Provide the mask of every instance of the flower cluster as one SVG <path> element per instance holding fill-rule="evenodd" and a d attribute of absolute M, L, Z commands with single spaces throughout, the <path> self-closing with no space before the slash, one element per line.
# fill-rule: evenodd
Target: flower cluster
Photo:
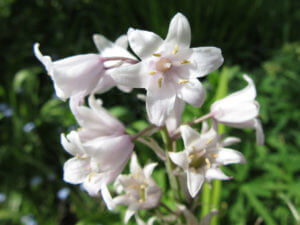
<path fill-rule="evenodd" d="M 250 76 L 244 75 L 244 79 L 248 82 L 248 86 L 212 104 L 207 114 L 186 124 L 181 124 L 181 119 L 186 103 L 199 108 L 205 102 L 206 92 L 199 79 L 222 66 L 223 60 L 221 49 L 214 47 L 203 47 L 191 48 L 191 31 L 189 23 L 184 15 L 177 13 L 172 19 L 165 40 L 152 32 L 130 28 L 126 34 L 119 37 L 114 43 L 108 40 L 104 36 L 97 34 L 92 37 L 99 52 L 74 56 L 54 61 L 49 56 L 45 56 L 40 52 L 38 43 L 34 45 L 34 52 L 37 58 L 44 66 L 53 81 L 56 94 L 62 100 L 69 100 L 71 110 L 79 125 L 79 129 L 61 135 L 61 145 L 73 157 L 64 163 L 64 181 L 73 184 L 82 184 L 83 188 L 92 196 L 97 196 L 100 192 L 109 210 L 115 209 L 119 205 L 124 205 L 128 207 L 125 217 L 126 224 L 134 214 L 138 224 L 145 224 L 138 215 L 138 210 L 155 208 L 161 206 L 171 211 L 161 200 L 163 191 L 151 176 L 158 163 L 149 163 L 142 168 L 138 162 L 137 156 L 134 152 L 134 144 L 137 140 L 145 144 L 157 154 L 159 159 L 165 163 L 170 181 L 184 178 L 181 186 L 183 192 L 187 192 L 190 198 L 194 198 L 199 194 L 204 182 L 209 182 L 213 179 L 227 180 L 231 178 L 223 173 L 220 166 L 236 163 L 246 163 L 245 156 L 240 152 L 227 147 L 241 141 L 237 137 L 226 137 L 218 132 L 218 123 L 237 128 L 256 128 L 257 143 L 261 145 L 264 141 L 264 136 L 259 118 L 259 103 L 255 101 L 256 93 L 255 86 Z M 100 99 L 96 99 L 95 95 L 106 92 L 115 86 L 124 92 L 129 92 L 134 88 L 145 88 L 147 93 L 145 98 L 147 117 L 151 125 L 135 135 L 128 135 L 124 125 L 104 108 Z M 167 144 L 165 152 L 151 135 L 161 129 L 169 142 L 174 144 L 178 138 L 182 137 L 184 144 L 184 149 L 178 151 Z M 185 206 L 179 205 L 180 210 L 173 215 L 185 217 L 188 224 L 198 224 L 197 220 Z M 167 224 L 169 220 L 157 213 L 146 224 L 153 224 L 155 220 L 162 221 Z M 130 159 L 130 174 L 126 175 L 121 174 Z M 200 133 L 190 126 L 202 122 L 202 129 Z M 200 222 L 206 225 L 215 212 L 212 212 Z M 127 50 L 129 44 L 136 57 Z M 88 97 L 88 105 L 85 105 L 85 97 Z M 114 186 L 107 187 L 114 181 Z M 208 119 L 212 121 L 209 126 Z"/>

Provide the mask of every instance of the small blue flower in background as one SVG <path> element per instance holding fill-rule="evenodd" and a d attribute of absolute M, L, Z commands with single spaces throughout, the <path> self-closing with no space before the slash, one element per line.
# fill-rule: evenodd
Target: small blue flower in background
<path fill-rule="evenodd" d="M 43 180 L 42 177 L 38 176 L 36 176 L 32 178 L 30 182 L 30 186 L 33 186 L 31 187 L 36 186 L 37 186 L 41 183 L 42 183 Z"/>
<path fill-rule="evenodd" d="M 5 194 L 0 192 L 0 203 L 4 202 L 6 199 L 6 195 Z"/>
<path fill-rule="evenodd" d="M 70 192 L 70 189 L 66 187 L 61 189 L 57 192 L 57 196 L 60 200 L 64 200 L 69 196 Z"/>
<path fill-rule="evenodd" d="M 37 225 L 37 223 L 32 214 L 28 214 L 30 215 L 26 215 L 22 217 L 21 218 L 21 222 L 25 225 Z"/>
<path fill-rule="evenodd" d="M 0 103 L 0 112 L 2 112 L 4 117 L 8 117 L 12 116 L 13 112 L 13 109 L 8 105 L 4 103 Z"/>
<path fill-rule="evenodd" d="M 35 126 L 34 122 L 29 122 L 25 124 L 23 128 L 23 131 L 27 133 L 32 131 L 35 127 Z"/>

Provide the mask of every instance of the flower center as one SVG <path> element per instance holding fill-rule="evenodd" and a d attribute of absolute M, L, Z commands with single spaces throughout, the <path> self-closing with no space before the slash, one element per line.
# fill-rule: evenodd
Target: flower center
<path fill-rule="evenodd" d="M 167 58 L 161 58 L 156 64 L 156 70 L 161 72 L 164 73 L 168 71 L 172 66 L 172 65 L 171 61 Z"/>

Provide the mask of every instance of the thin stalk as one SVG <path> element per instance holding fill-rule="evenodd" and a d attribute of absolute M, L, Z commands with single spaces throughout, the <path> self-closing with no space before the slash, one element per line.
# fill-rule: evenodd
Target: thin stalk
<path fill-rule="evenodd" d="M 217 91 L 215 98 L 215 100 L 218 100 L 225 97 L 227 95 L 229 78 L 231 71 L 225 67 L 222 72 L 220 76 L 219 83 Z M 211 205 L 214 210 L 215 209 L 219 210 L 220 206 L 219 208 L 221 198 L 221 194 L 222 184 L 221 180 L 214 180 L 213 183 L 211 202 Z M 219 221 L 219 215 L 214 215 L 211 221 L 211 225 L 218 225 Z M 225 126 L 221 124 L 218 127 L 218 132 L 221 134 L 225 132 Z"/>
<path fill-rule="evenodd" d="M 152 124 L 150 125 L 137 133 L 131 137 L 131 140 L 134 141 L 145 134 L 146 133 L 152 129 L 154 129 L 156 126 Z"/>
<path fill-rule="evenodd" d="M 202 193 L 202 201 L 201 206 L 202 204 L 201 211 L 201 219 L 209 213 L 211 209 L 210 199 L 211 197 L 211 188 L 209 184 L 208 183 L 204 183 Z"/>
<path fill-rule="evenodd" d="M 208 119 L 212 117 L 212 115 L 213 114 L 209 113 L 203 116 L 188 122 L 182 124 L 185 125 L 195 125 Z M 180 133 L 180 128 L 177 128 L 174 133 L 174 136 L 178 136 Z"/>
<path fill-rule="evenodd" d="M 172 150 L 172 141 L 170 137 L 166 128 L 167 127 L 163 127 L 161 131 L 162 138 L 166 149 L 166 159 L 165 164 L 169 180 L 170 184 L 171 187 L 174 195 L 174 199 L 178 200 L 180 199 L 179 192 L 178 183 L 176 178 L 174 174 L 173 173 L 173 168 L 174 166 L 170 160 L 168 152 L 171 152 Z"/>
<path fill-rule="evenodd" d="M 102 60 L 103 62 L 108 61 L 120 61 L 118 60 L 124 61 L 131 64 L 136 64 L 140 62 L 140 61 L 133 59 L 125 57 L 103 57 Z"/>

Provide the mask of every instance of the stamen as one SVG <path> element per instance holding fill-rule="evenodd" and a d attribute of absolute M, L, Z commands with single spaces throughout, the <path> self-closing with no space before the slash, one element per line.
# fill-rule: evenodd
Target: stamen
<path fill-rule="evenodd" d="M 190 62 L 189 60 L 184 60 L 180 62 L 182 63 L 181 64 L 191 63 Z"/>
<path fill-rule="evenodd" d="M 212 142 L 213 138 L 209 138 L 206 142 L 206 145 L 208 145 Z"/>
<path fill-rule="evenodd" d="M 77 159 L 84 160 L 88 158 L 87 156 L 83 156 L 78 153 L 77 152 L 76 157 Z"/>
<path fill-rule="evenodd" d="M 217 158 L 218 156 L 219 155 L 215 153 L 211 153 L 210 156 L 214 158 Z"/>
<path fill-rule="evenodd" d="M 158 80 L 158 85 L 160 89 L 162 87 L 162 83 L 163 79 L 161 76 Z"/>
<path fill-rule="evenodd" d="M 205 158 L 205 163 L 206 163 L 208 168 L 212 167 L 211 166 L 211 163 L 209 159 L 207 158 Z"/>
<path fill-rule="evenodd" d="M 174 49 L 172 53 L 175 55 L 178 51 L 178 44 L 175 44 L 175 45 Z"/>
<path fill-rule="evenodd" d="M 158 57 L 160 57 L 162 55 L 158 53 L 154 53 L 153 56 Z"/>
<path fill-rule="evenodd" d="M 190 82 L 187 80 L 182 80 L 177 83 L 181 84 L 184 84 Z"/>
<path fill-rule="evenodd" d="M 95 174 L 95 172 L 93 171 L 89 174 L 88 181 L 91 182 L 92 175 L 93 177 Z"/>
<path fill-rule="evenodd" d="M 152 71 L 148 73 L 151 75 L 155 75 L 156 73 L 156 71 Z"/>

